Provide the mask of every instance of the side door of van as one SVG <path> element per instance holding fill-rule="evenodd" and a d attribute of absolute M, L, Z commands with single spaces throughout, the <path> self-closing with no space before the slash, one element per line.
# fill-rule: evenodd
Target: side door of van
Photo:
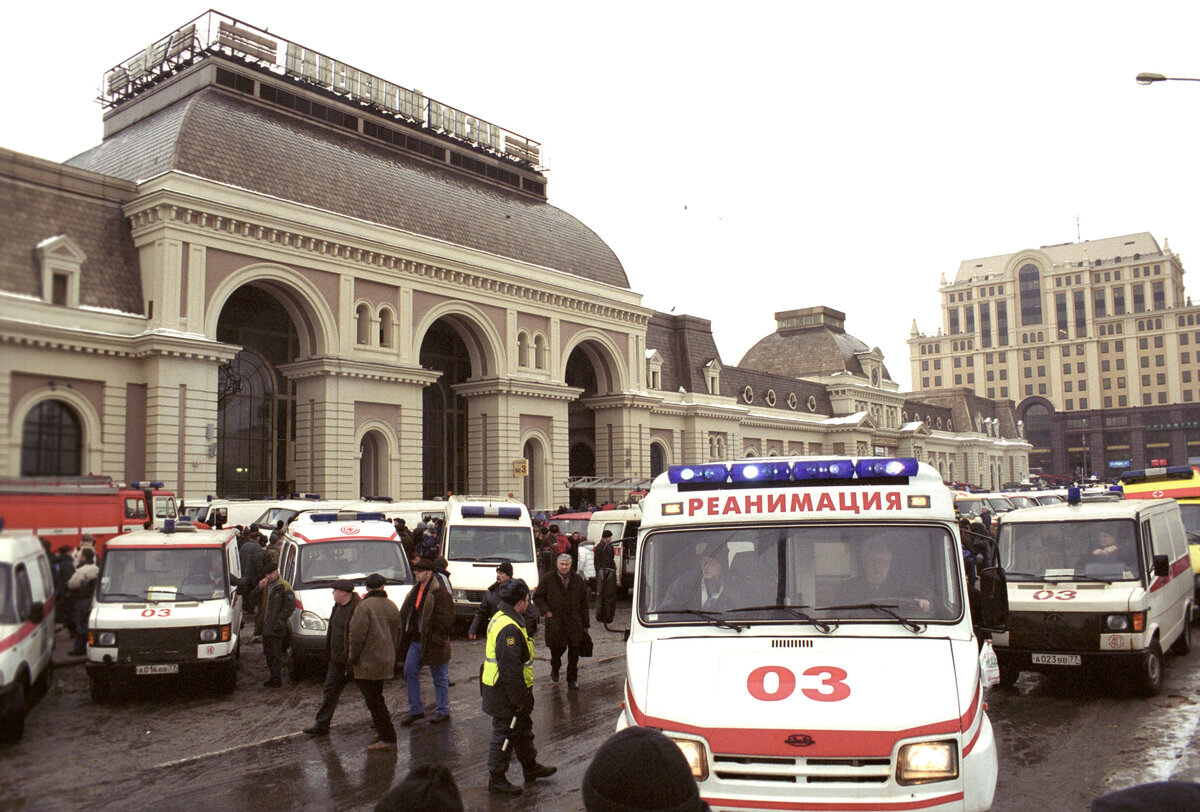
<path fill-rule="evenodd" d="M 1151 513 L 1152 543 L 1155 555 L 1167 557 L 1170 568 L 1169 580 L 1160 588 L 1161 618 L 1159 622 L 1164 631 L 1164 645 L 1175 640 L 1186 628 L 1188 621 L 1187 604 L 1191 594 L 1190 568 L 1181 570 L 1182 562 L 1187 560 L 1185 534 L 1177 505 L 1169 504 Z"/>
<path fill-rule="evenodd" d="M 1155 520 L 1155 514 L 1149 511 L 1139 516 L 1139 533 L 1150 589 L 1148 606 L 1147 628 L 1159 628 L 1159 644 L 1164 653 L 1170 646 L 1179 634 L 1178 618 L 1174 617 L 1180 610 L 1175 607 L 1170 582 L 1160 586 L 1165 577 L 1156 575 L 1154 568 L 1154 556 L 1159 555 L 1170 558 L 1170 535 L 1161 518 Z"/>
<path fill-rule="evenodd" d="M 241 579 L 242 575 L 240 567 L 240 556 L 237 544 L 238 537 L 234 535 L 224 545 L 227 566 L 229 571 L 231 584 L 236 583 Z M 231 589 L 232 627 L 236 634 L 241 627 L 241 619 L 244 607 L 242 597 L 237 588 Z"/>

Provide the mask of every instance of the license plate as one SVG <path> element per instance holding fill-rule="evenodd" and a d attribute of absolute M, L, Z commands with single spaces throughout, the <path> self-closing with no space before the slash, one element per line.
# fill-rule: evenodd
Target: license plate
<path fill-rule="evenodd" d="M 1032 653 L 1031 658 L 1032 664 L 1051 665 L 1078 666 L 1083 662 L 1080 654 L 1064 654 Z"/>
<path fill-rule="evenodd" d="M 138 675 L 178 674 L 179 669 L 178 664 L 164 664 L 160 665 L 137 665 L 134 672 Z"/>

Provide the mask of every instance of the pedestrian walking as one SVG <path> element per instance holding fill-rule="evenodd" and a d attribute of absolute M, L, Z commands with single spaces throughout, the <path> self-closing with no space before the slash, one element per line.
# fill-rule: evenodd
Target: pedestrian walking
<path fill-rule="evenodd" d="M 93 548 L 83 548 L 79 558 L 79 564 L 68 583 L 68 591 L 72 597 L 72 609 L 74 625 L 76 633 L 75 642 L 69 654 L 82 655 L 86 653 L 88 623 L 95 587 L 98 577 L 99 569 L 95 562 L 95 554 Z"/>
<path fill-rule="evenodd" d="M 572 571 L 572 559 L 568 553 L 562 553 L 557 557 L 556 570 L 541 579 L 533 598 L 546 624 L 545 639 L 551 654 L 551 682 L 558 682 L 563 652 L 567 653 L 567 682 L 569 691 L 577 689 L 579 656 L 589 625 L 589 599 L 587 587 L 581 576 Z"/>
<path fill-rule="evenodd" d="M 513 577 L 514 570 L 511 562 L 505 561 L 496 567 L 496 580 L 484 593 L 468 632 L 468 638 L 475 641 L 480 633 L 486 634 L 487 625 L 500 603 L 499 593 L 500 587 Z M 539 616 L 536 607 L 530 602 L 524 617 L 525 627 L 532 636 L 536 631 Z"/>
<path fill-rule="evenodd" d="M 282 663 L 284 644 L 288 631 L 287 621 L 295 608 L 295 598 L 291 585 L 279 575 L 277 563 L 269 563 L 264 566 L 264 575 L 259 587 L 264 591 L 261 634 L 265 657 L 269 671 L 269 677 L 264 683 L 264 687 L 273 687 L 277 688 L 282 686 Z"/>
<path fill-rule="evenodd" d="M 385 750 L 396 750 L 396 734 L 383 695 L 383 683 L 394 676 L 395 661 L 402 627 L 400 611 L 388 597 L 385 590 L 386 578 L 377 572 L 366 577 L 367 592 L 356 608 L 350 620 L 348 660 L 352 669 L 353 675 L 371 715 L 378 738 L 367 749 L 372 751 Z"/>
<path fill-rule="evenodd" d="M 354 585 L 350 580 L 336 580 L 332 585 L 334 605 L 329 618 L 326 640 L 326 651 L 328 663 L 322 700 L 313 725 L 303 730 L 310 735 L 327 735 L 342 691 L 351 678 L 348 673 L 349 623 L 361 598 L 354 592 Z"/>
<path fill-rule="evenodd" d="M 402 634 L 399 650 L 404 653 L 404 671 L 409 709 L 401 721 L 402 726 L 410 726 L 425 715 L 420 682 L 421 666 L 428 666 L 435 690 L 435 714 L 430 724 L 440 724 L 449 720 L 449 662 L 451 658 L 450 638 L 453 628 L 455 612 L 451 593 L 435 575 L 433 560 L 420 557 L 414 566 L 414 573 L 417 583 L 405 598 L 400 610 Z"/>
<path fill-rule="evenodd" d="M 594 549 L 594 566 L 598 576 L 601 570 L 606 569 L 615 570 L 615 546 L 612 539 L 612 531 L 607 529 L 602 532 L 600 542 L 597 543 Z"/>
<path fill-rule="evenodd" d="M 411 562 L 415 554 L 415 543 L 412 531 L 407 527 L 405 519 L 398 517 L 395 521 L 395 526 L 407 559 Z"/>
<path fill-rule="evenodd" d="M 534 705 L 533 684 L 534 645 L 522 620 L 530 599 L 529 588 L 522 579 L 512 579 L 501 585 L 499 592 L 500 602 L 488 625 L 484 664 L 481 677 L 482 711 L 492 717 L 492 733 L 488 751 L 489 792 L 512 796 L 521 795 L 522 789 L 508 781 L 506 774 L 512 754 L 516 754 L 523 768 L 526 787 L 534 781 L 554 774 L 558 768 L 538 764 L 531 718 Z"/>
<path fill-rule="evenodd" d="M 238 549 L 243 582 L 252 585 L 257 585 L 262 578 L 264 563 L 263 550 L 260 533 L 243 531 L 240 537 Z M 255 589 L 251 588 L 246 596 L 244 610 L 248 613 L 254 613 L 258 610 L 260 591 Z"/>

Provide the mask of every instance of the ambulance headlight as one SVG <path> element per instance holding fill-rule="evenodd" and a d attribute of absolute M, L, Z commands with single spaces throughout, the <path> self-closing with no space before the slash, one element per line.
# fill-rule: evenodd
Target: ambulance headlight
<path fill-rule="evenodd" d="M 308 631 L 326 631 L 326 622 L 317 615 L 309 611 L 303 610 L 300 616 L 300 629 Z"/>
<path fill-rule="evenodd" d="M 690 739 L 680 739 L 672 738 L 671 740 L 678 746 L 688 763 L 694 778 L 698 781 L 704 781 L 708 775 L 708 767 L 705 747 L 702 742 Z"/>
<path fill-rule="evenodd" d="M 900 748 L 896 774 L 897 782 L 902 785 L 913 785 L 955 779 L 958 775 L 958 767 L 957 746 L 953 740 L 909 743 Z"/>
<path fill-rule="evenodd" d="M 1128 615 L 1107 615 L 1104 619 L 1104 624 L 1107 631 L 1126 631 L 1131 627 Z"/>
<path fill-rule="evenodd" d="M 209 627 L 200 629 L 200 638 L 201 642 L 208 643 L 220 641 L 225 642 L 229 641 L 231 632 L 229 623 L 218 627 Z"/>
<path fill-rule="evenodd" d="M 100 631 L 95 633 L 94 640 L 96 641 L 93 645 L 100 647 L 107 647 L 111 648 L 116 646 L 116 633 L 111 631 Z"/>

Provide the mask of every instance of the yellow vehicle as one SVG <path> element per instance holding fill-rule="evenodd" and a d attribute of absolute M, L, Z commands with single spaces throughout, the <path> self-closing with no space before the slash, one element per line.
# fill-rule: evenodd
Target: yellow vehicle
<path fill-rule="evenodd" d="M 1196 595 L 1200 597 L 1200 471 L 1188 465 L 1129 471 L 1122 475 L 1120 482 L 1126 499 L 1175 498 L 1179 505 L 1187 537 Z"/>

